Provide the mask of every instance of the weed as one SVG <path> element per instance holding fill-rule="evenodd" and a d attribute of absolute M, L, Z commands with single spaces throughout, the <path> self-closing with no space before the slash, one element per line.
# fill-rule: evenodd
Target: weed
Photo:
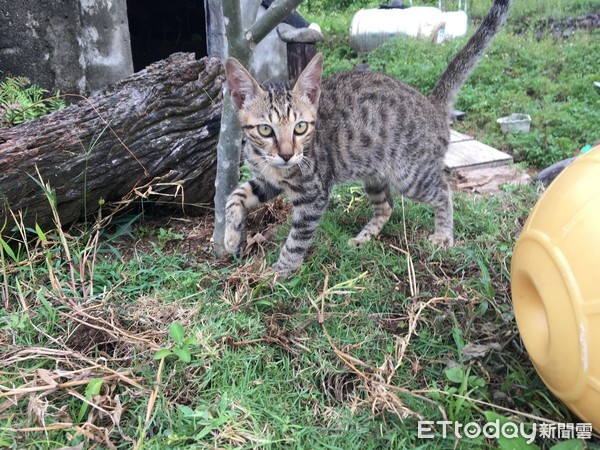
<path fill-rule="evenodd" d="M 30 80 L 24 77 L 10 77 L 0 83 L 0 128 L 17 125 L 26 121 L 34 119 L 55 110 L 63 109 L 65 106 L 65 102 L 58 92 L 55 96 L 47 98 L 43 96 L 49 92 L 36 84 L 30 84 Z"/>
<path fill-rule="evenodd" d="M 160 227 L 158 231 L 157 239 L 158 239 L 160 250 L 164 249 L 165 245 L 169 242 L 176 240 L 181 240 L 184 236 L 181 234 L 175 233 L 171 227 L 167 229 Z"/>
<path fill-rule="evenodd" d="M 154 359 L 162 359 L 174 355 L 181 361 L 187 363 L 191 362 L 191 352 L 190 347 L 193 345 L 198 345 L 198 340 L 193 336 L 186 337 L 183 326 L 178 322 L 173 322 L 169 327 L 169 335 L 173 341 L 174 345 L 170 348 L 162 348 L 155 353 Z"/>

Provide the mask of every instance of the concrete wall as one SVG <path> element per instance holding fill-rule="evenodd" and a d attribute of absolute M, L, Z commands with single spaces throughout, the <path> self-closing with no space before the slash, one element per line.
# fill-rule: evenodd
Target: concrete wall
<path fill-rule="evenodd" d="M 126 0 L 19 0 L 0 0 L 0 78 L 11 76 L 27 76 L 33 82 L 52 91 L 59 89 L 64 93 L 90 94 L 131 74 L 133 70 L 127 15 Z"/>

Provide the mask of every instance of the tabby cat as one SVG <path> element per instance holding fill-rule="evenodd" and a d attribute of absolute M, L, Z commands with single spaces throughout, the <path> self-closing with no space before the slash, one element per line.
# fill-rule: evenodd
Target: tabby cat
<path fill-rule="evenodd" d="M 232 101 L 245 136 L 243 151 L 247 165 L 255 177 L 239 186 L 229 197 L 226 208 L 225 249 L 232 254 L 240 250 L 246 213 L 284 192 L 292 204 L 291 229 L 278 259 L 273 268 L 278 274 L 286 276 L 299 267 L 326 207 L 334 185 L 361 180 L 373 209 L 373 216 L 356 237 L 350 240 L 349 245 L 360 246 L 378 234 L 391 216 L 393 206 L 392 191 L 432 205 L 435 211 L 435 231 L 429 238 L 435 245 L 453 246 L 453 211 L 450 190 L 444 175 L 444 158 L 449 142 L 449 119 L 457 93 L 495 35 L 504 24 L 511 0 L 495 0 L 478 30 L 449 64 L 428 97 L 393 77 L 372 71 L 349 71 L 321 80 L 323 57 L 319 53 L 313 58 L 292 86 L 282 85 L 259 85 L 237 60 L 229 57 L 226 63 L 226 75 Z"/>

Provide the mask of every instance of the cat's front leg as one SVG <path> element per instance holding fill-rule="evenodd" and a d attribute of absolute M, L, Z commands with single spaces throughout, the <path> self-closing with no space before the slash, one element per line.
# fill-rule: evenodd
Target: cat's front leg
<path fill-rule="evenodd" d="M 253 179 L 238 186 L 229 197 L 226 206 L 226 222 L 224 240 L 224 245 L 227 252 L 231 253 L 235 253 L 239 252 L 242 240 L 246 214 L 250 210 L 254 209 L 263 203 L 275 197 L 281 193 L 280 189 L 260 179 Z"/>
<path fill-rule="evenodd" d="M 328 203 L 329 195 L 325 194 L 304 193 L 301 195 L 289 195 L 292 205 L 292 221 L 291 228 L 278 260 L 273 266 L 273 270 L 280 276 L 287 277 L 300 266 Z"/>

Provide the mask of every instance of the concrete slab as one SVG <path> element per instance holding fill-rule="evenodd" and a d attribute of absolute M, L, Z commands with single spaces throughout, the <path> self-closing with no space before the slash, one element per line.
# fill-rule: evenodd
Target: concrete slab
<path fill-rule="evenodd" d="M 449 148 L 445 158 L 446 167 L 450 170 L 491 167 L 495 167 L 512 163 L 514 159 L 510 155 L 478 141 L 474 137 L 451 130 L 451 138 Z"/>

